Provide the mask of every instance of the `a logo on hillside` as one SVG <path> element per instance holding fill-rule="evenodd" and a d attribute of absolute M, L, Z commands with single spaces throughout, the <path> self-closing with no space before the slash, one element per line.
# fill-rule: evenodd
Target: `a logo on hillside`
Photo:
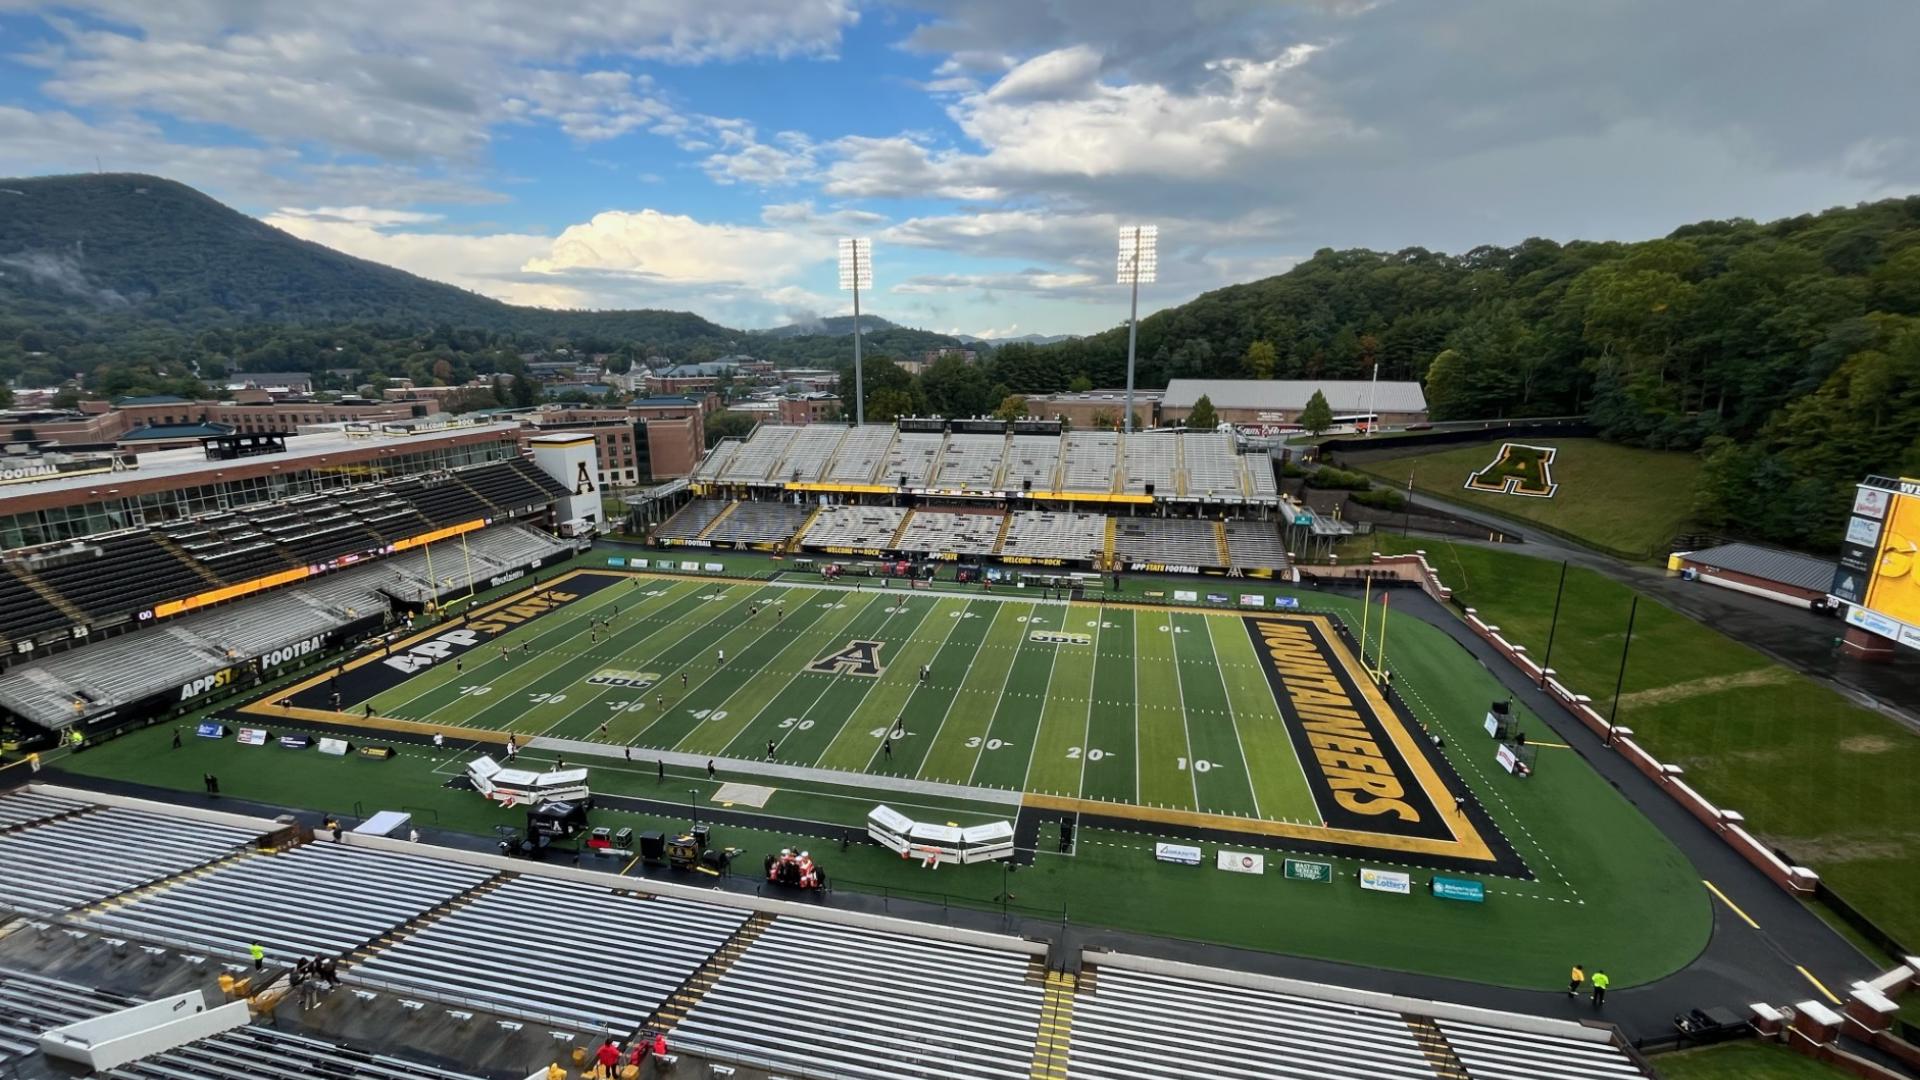
<path fill-rule="evenodd" d="M 645 689 L 658 681 L 659 674 L 650 672 L 639 672 L 611 669 L 602 669 L 585 680 L 587 684 Z"/>
<path fill-rule="evenodd" d="M 869 640 L 853 640 L 841 649 L 820 658 L 808 665 L 808 670 L 817 673 L 835 673 L 877 677 L 885 671 L 880 662 L 880 651 L 885 643 Z"/>
<path fill-rule="evenodd" d="M 1557 485 L 1552 478 L 1551 468 L 1557 448 L 1504 443 L 1491 464 L 1471 474 L 1465 486 L 1468 490 L 1546 498 L 1554 495 Z"/>

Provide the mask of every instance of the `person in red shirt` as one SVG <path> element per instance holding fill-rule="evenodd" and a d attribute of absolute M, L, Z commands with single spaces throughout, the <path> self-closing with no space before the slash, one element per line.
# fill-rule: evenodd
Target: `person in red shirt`
<path fill-rule="evenodd" d="M 616 1070 L 620 1063 L 621 1054 L 619 1049 L 612 1038 L 608 1038 L 597 1052 L 596 1057 L 599 1076 L 611 1078 L 616 1075 Z"/>
<path fill-rule="evenodd" d="M 656 1033 L 653 1040 L 652 1052 L 656 1058 L 664 1056 L 668 1053 L 668 1046 L 666 1036 L 662 1033 Z"/>

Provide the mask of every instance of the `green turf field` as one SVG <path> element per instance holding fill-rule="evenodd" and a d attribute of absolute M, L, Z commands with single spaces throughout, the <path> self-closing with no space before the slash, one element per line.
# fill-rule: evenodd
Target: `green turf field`
<path fill-rule="evenodd" d="M 1099 609 L 1050 601 L 736 582 L 643 578 L 586 596 L 465 654 L 459 665 L 437 664 L 367 701 L 345 701 L 344 709 L 455 727 L 475 727 L 738 759 L 776 759 L 784 763 L 1318 825 L 1311 795 L 1242 619 L 1188 612 Z M 854 641 L 878 642 L 873 674 L 810 669 Z"/>
<path fill-rule="evenodd" d="M 1837 1080 L 1851 1074 L 1808 1057 L 1795 1053 L 1780 1045 L 1751 1042 L 1738 1042 L 1725 1045 L 1658 1056 L 1653 1060 L 1661 1075 L 1671 1080 Z"/>
<path fill-rule="evenodd" d="M 1695 455 L 1624 446 L 1595 439 L 1505 439 L 1441 449 L 1409 448 L 1399 455 L 1364 451 L 1351 467 L 1367 473 L 1386 486 L 1403 490 L 1411 476 L 1415 490 L 1471 508 L 1481 508 L 1523 521 L 1534 522 L 1589 545 L 1635 560 L 1664 554 L 1664 547 L 1689 524 L 1700 461 Z M 1550 476 L 1559 487 L 1550 499 L 1467 489 L 1468 476 L 1493 464 L 1503 443 L 1510 441 L 1556 448 Z"/>

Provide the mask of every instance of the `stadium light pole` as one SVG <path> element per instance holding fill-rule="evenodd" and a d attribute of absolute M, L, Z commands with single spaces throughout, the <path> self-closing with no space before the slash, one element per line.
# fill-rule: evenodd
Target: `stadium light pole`
<path fill-rule="evenodd" d="M 1608 733 L 1604 745 L 1612 747 L 1614 739 L 1618 707 L 1622 691 L 1635 618 L 1637 611 L 1637 592 L 1632 598 L 1620 665 L 1616 683 L 1616 688 L 1608 718 Z"/>
<path fill-rule="evenodd" d="M 854 314 L 854 363 L 856 407 L 856 425 L 864 424 L 864 388 L 862 364 L 862 332 L 860 316 L 860 291 L 862 287 L 872 288 L 871 240 L 867 238 L 841 238 L 838 242 L 838 268 L 840 289 L 852 291 Z"/>
<path fill-rule="evenodd" d="M 1548 677 L 1547 673 L 1554 641 L 1568 567 L 1568 560 L 1563 560 L 1553 613 L 1551 617 L 1549 635 L 1541 665 L 1541 676 L 1538 686 L 1543 689 Z"/>
<path fill-rule="evenodd" d="M 1118 229 L 1117 283 L 1131 285 L 1131 301 L 1129 325 L 1124 426 L 1124 432 L 1130 434 L 1133 428 L 1139 285 L 1143 282 L 1152 283 L 1156 280 L 1157 264 L 1157 225 L 1136 225 Z"/>

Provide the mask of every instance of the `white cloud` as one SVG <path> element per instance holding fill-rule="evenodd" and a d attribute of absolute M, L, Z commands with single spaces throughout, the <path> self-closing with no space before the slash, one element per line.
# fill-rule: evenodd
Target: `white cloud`
<path fill-rule="evenodd" d="M 899 294 L 938 293 L 965 291 L 1011 291 L 1043 293 L 1085 289 L 1105 284 L 1106 280 L 1092 273 L 1050 271 L 1038 269 L 1029 269 L 1015 272 L 968 274 L 915 275 L 890 288 L 890 292 Z"/>
<path fill-rule="evenodd" d="M 551 307 L 590 306 L 591 296 L 569 284 L 522 280 L 521 266 L 550 249 L 551 237 L 520 233 L 473 235 L 411 231 L 389 227 L 377 219 L 359 219 L 317 211 L 283 210 L 265 216 L 262 220 L 293 235 L 337 250 L 514 303 Z"/>
<path fill-rule="evenodd" d="M 817 173 L 816 148 L 804 133 L 793 131 L 780 132 L 775 138 L 778 146 L 759 142 L 752 128 L 735 124 L 719 128 L 723 142 L 728 148 L 707 157 L 702 166 L 709 177 L 722 184 L 745 183 L 763 188 L 787 186 L 813 179 Z"/>
<path fill-rule="evenodd" d="M 576 270 L 610 271 L 650 279 L 686 283 L 738 283 L 772 287 L 794 275 L 803 267 L 830 257 L 831 253 L 812 240 L 774 229 L 751 226 L 704 223 L 689 217 L 648 209 L 635 212 L 610 211 L 597 214 L 588 222 L 567 227 L 552 243 L 548 253 L 528 260 L 523 268 L 531 273 L 552 274 Z"/>

